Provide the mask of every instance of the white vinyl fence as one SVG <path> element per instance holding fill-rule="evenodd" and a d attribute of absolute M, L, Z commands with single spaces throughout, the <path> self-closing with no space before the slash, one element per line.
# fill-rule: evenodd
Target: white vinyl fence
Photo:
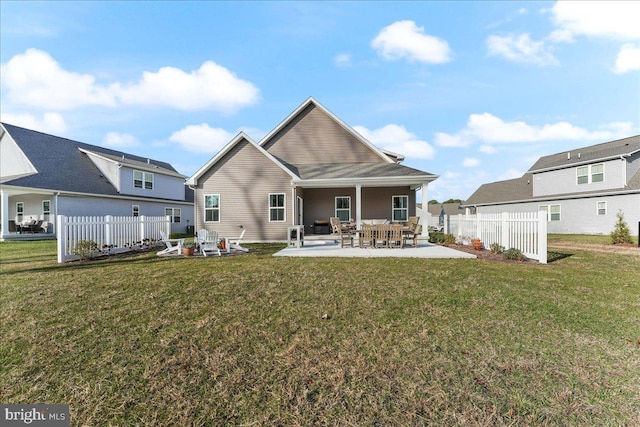
<path fill-rule="evenodd" d="M 513 248 L 519 249 L 528 258 L 535 259 L 544 264 L 547 264 L 547 219 L 546 212 L 511 213 L 506 212 L 493 214 L 487 213 L 483 214 L 448 216 L 445 221 L 445 233 L 453 234 L 460 238 L 466 237 L 470 239 L 479 238 L 487 250 L 495 242 L 506 249 Z"/>
<path fill-rule="evenodd" d="M 153 217 L 147 216 L 132 217 L 114 216 L 84 216 L 70 217 L 59 214 L 57 221 L 58 262 L 60 263 L 79 258 L 79 253 L 89 251 L 96 254 L 108 254 L 146 248 L 154 245 L 162 239 L 160 232 L 164 231 L 168 238 L 171 230 L 170 216 L 157 216 Z"/>

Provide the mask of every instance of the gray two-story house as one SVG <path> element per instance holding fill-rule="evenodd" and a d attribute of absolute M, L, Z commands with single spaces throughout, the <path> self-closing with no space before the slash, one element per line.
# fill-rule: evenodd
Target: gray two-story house
<path fill-rule="evenodd" d="M 0 127 L 0 155 L 2 164 L 0 170 L 0 239 L 31 237 L 35 235 L 55 237 L 56 215 L 77 216 L 171 216 L 172 232 L 186 232 L 188 226 L 193 226 L 193 191 L 185 186 L 185 177 L 177 172 L 170 164 L 163 162 L 2 123 Z"/>
<path fill-rule="evenodd" d="M 542 157 L 520 178 L 486 184 L 477 189 L 462 207 L 475 207 L 479 213 L 544 211 L 547 215 L 549 233 L 608 234 L 613 230 L 617 219 L 616 214 L 621 210 L 634 235 L 638 233 L 638 223 L 640 219 L 640 134 L 631 137 L 576 149 Z"/>

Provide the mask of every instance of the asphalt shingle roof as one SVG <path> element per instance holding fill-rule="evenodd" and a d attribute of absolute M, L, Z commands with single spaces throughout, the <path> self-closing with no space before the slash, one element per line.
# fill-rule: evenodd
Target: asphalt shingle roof
<path fill-rule="evenodd" d="M 1 123 L 19 147 L 29 159 L 39 173 L 5 182 L 6 185 L 70 192 L 106 195 L 120 195 L 115 188 L 81 149 L 102 155 L 111 159 L 120 159 L 124 156 L 125 162 L 133 166 L 139 165 L 147 168 L 154 167 L 157 172 L 175 176 L 180 176 L 176 170 L 168 163 L 153 160 L 130 154 L 51 135 L 7 124 Z M 186 200 L 193 200 L 192 191 L 185 187 Z"/>
<path fill-rule="evenodd" d="M 299 165 L 292 169 L 301 179 L 329 179 L 352 178 L 400 177 L 404 177 L 433 175 L 427 172 L 397 164 L 383 163 L 331 163 L 327 164 Z"/>

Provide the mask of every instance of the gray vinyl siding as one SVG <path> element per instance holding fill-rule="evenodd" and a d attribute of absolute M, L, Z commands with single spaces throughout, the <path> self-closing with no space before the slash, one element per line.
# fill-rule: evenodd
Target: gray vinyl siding
<path fill-rule="evenodd" d="M 626 178 L 627 182 L 632 179 L 635 175 L 640 169 L 640 151 L 627 159 L 627 163 Z"/>
<path fill-rule="evenodd" d="M 481 213 L 524 212 L 533 212 L 538 211 L 540 205 L 560 205 L 561 213 L 560 221 L 548 221 L 548 233 L 571 234 L 609 234 L 614 228 L 617 219 L 616 214 L 621 209 L 633 235 L 638 235 L 638 222 L 640 222 L 640 194 L 632 194 L 630 195 L 622 195 L 563 200 L 555 200 L 488 206 L 478 206 L 477 211 Z M 597 208 L 597 202 L 606 202 L 607 210 L 606 215 L 598 215 Z"/>
<path fill-rule="evenodd" d="M 241 231 L 240 226 L 247 230 L 243 240 L 252 241 L 281 241 L 286 239 L 286 230 L 295 220 L 292 209 L 293 195 L 290 176 L 261 152 L 247 141 L 240 141 L 199 179 L 195 195 L 196 217 L 196 231 L 202 228 L 218 231 L 222 237 L 231 237 L 239 235 Z M 269 222 L 269 197 L 270 193 L 285 193 L 285 222 Z M 205 222 L 204 205 L 204 195 L 220 194 L 220 222 Z"/>
<path fill-rule="evenodd" d="M 133 195 L 147 197 L 162 198 L 179 200 L 184 198 L 184 189 L 185 182 L 183 178 L 169 176 L 144 169 L 127 168 L 123 167 L 120 170 L 120 194 Z M 138 170 L 144 173 L 153 173 L 153 189 L 137 188 L 134 187 L 134 177 L 133 179 L 134 170 Z"/>
<path fill-rule="evenodd" d="M 604 164 L 604 181 L 602 182 L 583 184 L 577 184 L 577 167 L 555 170 L 547 172 L 537 173 L 533 175 L 533 196 L 536 197 L 555 194 L 567 194 L 579 192 L 598 191 L 611 189 L 622 188 L 626 185 L 625 175 L 626 161 L 619 159 L 605 162 L 597 162 L 593 164 Z"/>
<path fill-rule="evenodd" d="M 311 104 L 306 108 L 263 146 L 267 151 L 285 162 L 296 165 L 324 163 L 339 163 L 384 162 L 383 159 L 315 105 Z"/>

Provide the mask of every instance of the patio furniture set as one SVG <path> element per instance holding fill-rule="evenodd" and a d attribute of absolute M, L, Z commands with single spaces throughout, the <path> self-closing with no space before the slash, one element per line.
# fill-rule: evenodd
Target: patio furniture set
<path fill-rule="evenodd" d="M 359 247 L 362 248 L 368 247 L 373 248 L 402 248 L 406 245 L 408 241 L 412 241 L 412 246 L 417 247 L 418 236 L 421 232 L 420 218 L 416 216 L 408 217 L 408 221 L 406 224 L 398 223 L 390 223 L 386 220 L 364 220 L 359 231 L 357 228 L 355 222 L 351 221 L 346 223 L 341 223 L 338 217 L 332 217 L 330 220 L 333 235 L 339 237 L 341 243 L 341 247 L 345 248 L 345 242 L 354 248 L 354 241 L 358 236 Z"/>
<path fill-rule="evenodd" d="M 160 231 L 162 239 L 161 240 L 167 247 L 163 250 L 158 252 L 157 255 L 184 255 L 183 249 L 194 249 L 186 256 L 193 256 L 196 250 L 204 257 L 216 255 L 221 256 L 223 252 L 229 254 L 233 250 L 244 252 L 248 252 L 248 249 L 241 246 L 241 242 L 247 229 L 243 229 L 239 236 L 233 238 L 221 237 L 217 231 L 202 229 L 198 231 L 193 244 L 185 244 L 185 238 L 178 238 L 172 239 L 168 237 L 164 231 Z"/>
<path fill-rule="evenodd" d="M 9 232 L 15 232 L 20 234 L 29 233 L 48 233 L 49 226 L 49 222 L 47 221 L 31 219 L 20 220 L 16 219 L 17 220 L 9 220 Z"/>

